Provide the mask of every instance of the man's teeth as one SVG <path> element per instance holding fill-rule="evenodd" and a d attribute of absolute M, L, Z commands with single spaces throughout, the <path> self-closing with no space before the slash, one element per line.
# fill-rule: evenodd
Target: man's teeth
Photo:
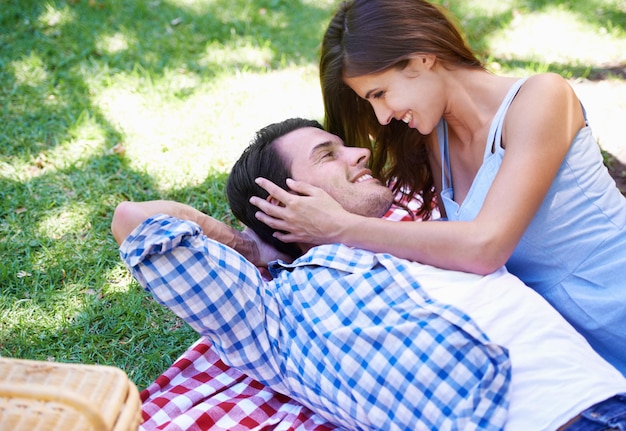
<path fill-rule="evenodd" d="M 372 175 L 366 174 L 360 177 L 354 182 L 359 183 L 361 183 L 360 182 L 368 180 L 373 178 Z"/>
<path fill-rule="evenodd" d="M 402 119 L 402 121 L 406 123 L 407 124 L 409 124 L 412 118 L 412 112 L 410 111 L 406 113 Z"/>

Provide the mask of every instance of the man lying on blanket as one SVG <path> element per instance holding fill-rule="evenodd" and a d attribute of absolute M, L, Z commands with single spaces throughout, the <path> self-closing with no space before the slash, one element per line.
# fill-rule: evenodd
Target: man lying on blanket
<path fill-rule="evenodd" d="M 339 431 L 339 429 L 296 401 L 274 391 L 236 369 L 225 364 L 220 358 L 210 341 L 206 337 L 202 337 L 191 346 L 160 376 L 141 392 L 143 422 L 140 426 L 141 431 L 167 430 L 172 431 L 240 431 L 263 430 L 300 431 Z M 395 221 L 422 221 L 421 217 L 417 214 L 422 201 L 418 196 L 410 197 L 399 191 L 396 198 L 383 218 Z M 433 207 L 431 218 L 439 219 L 439 211 Z M 234 238 L 239 232 L 232 232 Z M 207 216 L 200 214 L 200 219 Z"/>
<path fill-rule="evenodd" d="M 450 271 L 335 244 L 318 246 L 299 244 L 297 254 L 287 246 L 280 250 L 297 259 L 269 263 L 272 280 L 264 280 L 256 266 L 226 245 L 261 263 L 264 250 L 255 248 L 255 241 L 180 203 L 157 201 L 140 203 L 122 202 L 115 211 L 112 228 L 123 259 L 133 275 L 155 298 L 212 341 L 223 360 L 280 393 L 288 395 L 331 422 L 347 429 L 395 430 L 418 429 L 545 430 L 566 429 L 598 416 L 595 410 L 609 411 L 625 402 L 626 379 L 600 357 L 546 302 L 503 269 L 487 277 Z M 254 209 L 248 202 L 249 196 L 262 193 L 253 180 L 260 175 L 282 185 L 287 177 L 310 182 L 324 189 L 349 211 L 376 218 L 385 214 L 393 202 L 390 190 L 372 178 L 367 167 L 369 153 L 365 149 L 345 147 L 339 138 L 324 132 L 316 122 L 294 119 L 263 128 L 235 166 L 229 180 L 229 200 L 234 213 L 247 225 L 254 225 Z"/>

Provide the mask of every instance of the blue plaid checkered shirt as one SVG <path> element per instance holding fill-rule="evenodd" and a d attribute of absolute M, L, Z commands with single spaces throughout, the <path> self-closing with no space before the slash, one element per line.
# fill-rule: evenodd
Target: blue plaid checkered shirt
<path fill-rule="evenodd" d="M 510 364 L 506 349 L 491 343 L 480 329 L 460 310 L 431 299 L 405 268 L 413 263 L 385 254 L 376 254 L 336 244 L 316 247 L 291 264 L 273 263 L 270 269 L 274 280 L 263 280 L 257 268 L 235 251 L 204 236 L 198 224 L 159 214 L 138 226 L 122 245 L 119 253 L 136 280 L 162 304 L 186 321 L 197 332 L 211 339 L 224 361 L 279 392 L 289 395 L 330 421 L 347 429 L 366 430 L 501 430 L 506 420 L 509 394 Z"/>

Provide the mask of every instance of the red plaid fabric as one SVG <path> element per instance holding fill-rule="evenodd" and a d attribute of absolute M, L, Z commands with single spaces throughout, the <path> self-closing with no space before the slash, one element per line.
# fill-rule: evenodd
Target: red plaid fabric
<path fill-rule="evenodd" d="M 415 215 L 422 205 L 422 200 L 421 196 L 412 196 L 406 193 L 404 189 L 401 189 L 394 197 L 395 201 L 383 218 L 394 221 L 421 221 L 421 219 Z M 436 198 L 434 198 L 431 204 L 431 213 L 430 220 L 435 220 L 440 218 L 441 216 L 437 203 Z M 395 184 L 393 181 L 387 186 L 391 187 Z"/>
<path fill-rule="evenodd" d="M 250 431 L 273 430 L 296 431 L 331 431 L 340 429 L 325 421 L 310 410 L 286 396 L 277 393 L 222 362 L 209 341 L 201 337 L 164 373 L 153 383 L 141 392 L 143 424 L 139 428 L 143 431 L 161 430 L 176 431 Z M 406 209 L 394 205 L 384 217 L 392 220 L 403 221 L 416 220 Z M 404 201 L 402 202 L 414 211 L 418 204 Z"/>
<path fill-rule="evenodd" d="M 143 424 L 139 426 L 141 430 L 163 430 L 174 431 L 185 430 L 238 431 L 259 430 L 312 431 L 332 431 L 338 429 L 325 421 L 308 409 L 285 396 L 277 393 L 222 362 L 207 339 L 200 337 L 172 366 L 147 388 L 141 392 Z"/>

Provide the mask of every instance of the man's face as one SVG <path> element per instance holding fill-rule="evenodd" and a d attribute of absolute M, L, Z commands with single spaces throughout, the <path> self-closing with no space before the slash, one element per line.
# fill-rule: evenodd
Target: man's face
<path fill-rule="evenodd" d="M 362 148 L 346 147 L 340 138 L 320 129 L 312 127 L 298 129 L 283 136 L 274 143 L 276 151 L 283 157 L 290 169 L 291 175 L 294 180 L 306 182 L 324 190 L 349 212 L 370 217 L 382 217 L 389 208 L 393 200 L 392 192 L 378 180 L 372 177 L 371 172 L 367 167 L 370 155 L 369 150 Z"/>

